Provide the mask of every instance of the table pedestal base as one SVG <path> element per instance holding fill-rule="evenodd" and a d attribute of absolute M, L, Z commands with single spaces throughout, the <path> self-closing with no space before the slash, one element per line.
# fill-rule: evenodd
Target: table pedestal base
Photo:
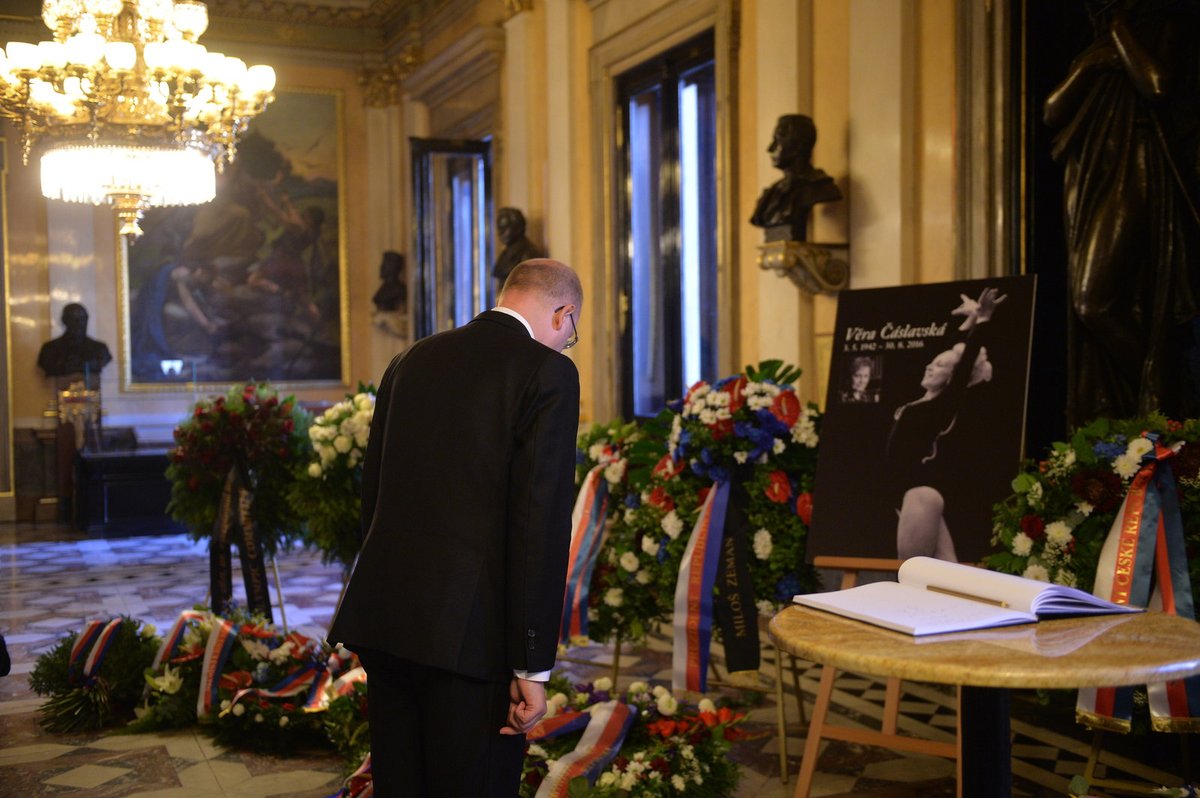
<path fill-rule="evenodd" d="M 1010 798 L 1012 790 L 1010 698 L 1008 689 L 962 686 L 960 690 L 959 719 L 960 770 L 959 795 L 974 798 Z"/>

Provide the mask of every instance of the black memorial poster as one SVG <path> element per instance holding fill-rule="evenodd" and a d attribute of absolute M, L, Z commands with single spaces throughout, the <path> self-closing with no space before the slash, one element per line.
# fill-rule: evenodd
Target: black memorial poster
<path fill-rule="evenodd" d="M 976 561 L 991 551 L 991 506 L 1009 494 L 1021 457 L 1035 286 L 1034 277 L 1008 277 L 958 282 L 848 291 L 840 293 L 814 494 L 814 510 L 807 554 L 905 559 L 920 554 L 949 560 Z"/>

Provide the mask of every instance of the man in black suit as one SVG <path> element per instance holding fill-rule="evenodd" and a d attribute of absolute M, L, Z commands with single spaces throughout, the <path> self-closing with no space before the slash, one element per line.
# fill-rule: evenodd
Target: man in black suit
<path fill-rule="evenodd" d="M 546 712 L 544 685 L 556 655 L 569 547 L 579 392 L 577 369 L 561 352 L 576 342 L 575 322 L 582 303 L 582 288 L 573 270 L 554 260 L 525 261 L 511 272 L 494 310 L 482 313 L 466 326 L 420 340 L 391 362 L 381 381 L 364 465 L 362 521 L 365 541 L 327 637 L 358 653 L 368 674 L 374 794 L 383 798 L 467 798 L 516 795 L 524 752 L 524 735 Z"/>

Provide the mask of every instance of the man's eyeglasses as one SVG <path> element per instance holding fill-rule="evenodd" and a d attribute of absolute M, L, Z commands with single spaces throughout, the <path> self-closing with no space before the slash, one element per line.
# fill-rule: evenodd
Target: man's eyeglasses
<path fill-rule="evenodd" d="M 576 345 L 579 340 L 578 332 L 573 317 L 573 313 L 568 313 L 567 315 L 570 320 L 572 328 L 572 334 L 563 346 L 564 350 L 569 349 Z M 567 306 L 565 304 L 554 309 L 554 313 L 557 313 Z"/>

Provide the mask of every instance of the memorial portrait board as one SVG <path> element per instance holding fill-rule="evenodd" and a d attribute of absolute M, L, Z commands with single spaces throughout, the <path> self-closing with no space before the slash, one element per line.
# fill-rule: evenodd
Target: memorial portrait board
<path fill-rule="evenodd" d="M 218 174 L 216 198 L 205 205 L 156 208 L 145 212 L 143 236 L 123 247 L 120 290 L 123 304 L 121 339 L 122 388 L 136 390 L 188 389 L 195 384 L 218 386 L 250 380 L 269 380 L 283 385 L 346 384 L 349 372 L 346 270 L 343 235 L 345 188 L 342 145 L 340 92 L 283 90 L 240 138 L 236 159 Z"/>
<path fill-rule="evenodd" d="M 1009 277 L 938 284 L 844 291 L 839 296 L 807 554 L 905 559 L 916 554 L 974 562 L 991 550 L 991 506 L 1008 495 L 1021 460 L 1035 284 L 1033 277 Z"/>

